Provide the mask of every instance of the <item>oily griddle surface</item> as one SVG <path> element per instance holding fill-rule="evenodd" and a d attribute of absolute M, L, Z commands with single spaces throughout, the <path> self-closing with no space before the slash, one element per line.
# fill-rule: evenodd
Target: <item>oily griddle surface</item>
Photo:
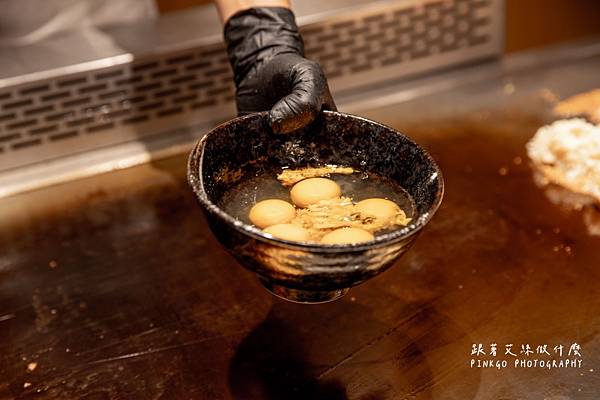
<path fill-rule="evenodd" d="M 41 390 L 41 398 L 77 398 L 89 395 L 137 398 L 161 394 L 167 398 L 291 398 L 288 392 L 303 394 L 296 398 L 330 398 L 394 398 L 399 393 L 413 393 L 420 399 L 450 390 L 471 399 L 478 387 L 492 384 L 508 393 L 538 393 L 561 383 L 560 393 L 599 389 L 599 381 L 589 370 L 507 370 L 491 372 L 468 368 L 472 343 L 581 343 L 586 366 L 599 362 L 596 338 L 600 308 L 598 238 L 590 237 L 578 214 L 557 209 L 533 186 L 527 162 L 514 166 L 513 157 L 524 157 L 520 140 L 510 142 L 485 136 L 479 127 L 466 123 L 445 131 L 446 139 L 426 143 L 440 163 L 448 182 L 445 203 L 415 246 L 392 270 L 353 290 L 343 300 L 319 306 L 299 306 L 274 299 L 264 291 L 252 274 L 239 267 L 214 241 L 182 177 L 126 195 L 97 193 L 76 207 L 33 219 L 1 233 L 3 262 L 0 274 L 1 356 L 0 372 L 5 383 L 1 388 L 3 396 L 26 396 Z M 27 373 L 27 364 L 37 362 L 35 370 Z M 505 176 L 498 174 L 503 165 L 509 170 Z M 484 151 L 489 157 L 474 157 Z"/>
<path fill-rule="evenodd" d="M 449 112 L 441 106 L 434 118 L 416 115 L 411 104 L 367 114 L 405 131 L 431 151 L 443 170 L 447 192 L 442 206 L 413 248 L 390 270 L 353 290 L 340 301 L 316 306 L 302 306 L 275 299 L 260 286 L 254 275 L 237 265 L 214 241 L 185 178 L 183 157 L 18 196 L 0 201 L 0 372 L 0 398 L 85 399 L 131 398 L 274 399 L 436 399 L 561 398 L 592 399 L 599 391 L 600 327 L 600 237 L 589 235 L 581 213 L 557 207 L 534 185 L 523 145 L 539 126 L 548 121 L 547 106 L 532 93 L 524 98 L 502 97 L 501 101 Z M 569 345 L 575 341 L 582 346 L 583 369 L 470 369 L 471 345 L 497 343 L 501 354 L 510 342 L 517 353 L 521 344 Z M 455 104 L 451 98 L 437 97 L 435 105 Z"/>

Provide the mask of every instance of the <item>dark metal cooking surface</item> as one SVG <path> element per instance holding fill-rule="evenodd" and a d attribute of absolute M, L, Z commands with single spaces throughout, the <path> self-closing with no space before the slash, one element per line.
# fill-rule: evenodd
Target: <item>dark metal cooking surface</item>
<path fill-rule="evenodd" d="M 303 306 L 279 301 L 265 292 L 252 274 L 239 266 L 216 244 L 185 181 L 185 157 L 177 158 L 1 200 L 0 210 L 0 398 L 85 399 L 131 398 L 198 399 L 596 399 L 600 390 L 600 254 L 600 237 L 589 234 L 590 216 L 557 207 L 534 184 L 523 146 L 539 126 L 553 119 L 540 89 L 567 95 L 599 86 L 600 57 L 592 56 L 578 62 L 539 66 L 364 114 L 405 131 L 430 150 L 442 168 L 447 185 L 446 200 L 415 246 L 395 267 L 352 291 L 340 301 L 316 306 Z M 512 344 L 518 356 L 522 344 L 568 347 L 575 342 L 581 345 L 582 368 L 513 368 L 510 356 L 504 356 L 504 344 Z M 507 369 L 470 368 L 472 345 L 482 343 L 486 352 L 496 342 L 500 359 L 510 360 Z"/>

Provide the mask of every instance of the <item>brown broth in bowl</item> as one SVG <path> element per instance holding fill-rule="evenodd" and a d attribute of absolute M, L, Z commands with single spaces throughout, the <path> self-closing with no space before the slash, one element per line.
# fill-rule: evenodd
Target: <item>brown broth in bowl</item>
<path fill-rule="evenodd" d="M 243 180 L 231 190 L 225 193 L 218 205 L 228 214 L 245 223 L 252 224 L 248 216 L 250 209 L 258 202 L 268 199 L 280 199 L 291 203 L 290 192 L 291 187 L 283 185 L 277 178 L 277 173 L 264 173 L 259 175 Z M 356 172 L 350 175 L 332 174 L 327 177 L 336 182 L 341 188 L 342 196 L 352 198 L 354 203 L 370 198 L 383 198 L 393 201 L 402 209 L 408 218 L 414 218 L 416 210 L 415 203 L 406 191 L 390 179 L 384 178 L 371 173 Z M 379 230 L 374 235 L 386 233 L 392 230 L 402 228 L 401 224 L 391 228 Z"/>

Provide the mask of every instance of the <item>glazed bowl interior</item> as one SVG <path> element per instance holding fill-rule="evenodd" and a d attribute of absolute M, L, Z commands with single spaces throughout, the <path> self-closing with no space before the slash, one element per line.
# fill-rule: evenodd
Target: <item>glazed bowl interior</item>
<path fill-rule="evenodd" d="M 234 119 L 217 127 L 200 140 L 190 156 L 188 167 L 189 181 L 205 211 L 236 230 L 257 240 L 281 246 L 294 247 L 322 252 L 336 252 L 363 249 L 401 240 L 419 231 L 429 220 L 440 204 L 443 193 L 443 182 L 440 170 L 428 153 L 409 138 L 393 129 L 363 118 L 336 112 L 323 111 L 311 125 L 299 131 L 286 135 L 272 133 L 267 123 L 267 113 L 258 113 Z M 221 206 L 224 196 L 245 180 L 263 174 L 279 174 L 284 167 L 295 168 L 324 165 L 329 164 L 352 167 L 356 170 L 391 179 L 408 193 L 414 202 L 412 221 L 408 226 L 377 236 L 373 241 L 359 244 L 333 245 L 291 242 L 271 237 L 252 225 L 243 222 L 226 213 Z"/>

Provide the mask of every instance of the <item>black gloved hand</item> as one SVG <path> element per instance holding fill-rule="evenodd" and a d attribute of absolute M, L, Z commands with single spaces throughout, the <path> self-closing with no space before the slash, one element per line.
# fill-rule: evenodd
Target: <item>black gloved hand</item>
<path fill-rule="evenodd" d="M 292 11 L 286 8 L 272 7 L 253 8 L 236 13 L 227 21 L 224 31 L 230 61 L 233 68 L 236 87 L 236 100 L 239 115 L 269 110 L 269 122 L 274 132 L 287 133 L 302 127 L 311 122 L 322 109 L 336 110 L 323 72 L 317 63 L 304 58 L 304 47 Z"/>

